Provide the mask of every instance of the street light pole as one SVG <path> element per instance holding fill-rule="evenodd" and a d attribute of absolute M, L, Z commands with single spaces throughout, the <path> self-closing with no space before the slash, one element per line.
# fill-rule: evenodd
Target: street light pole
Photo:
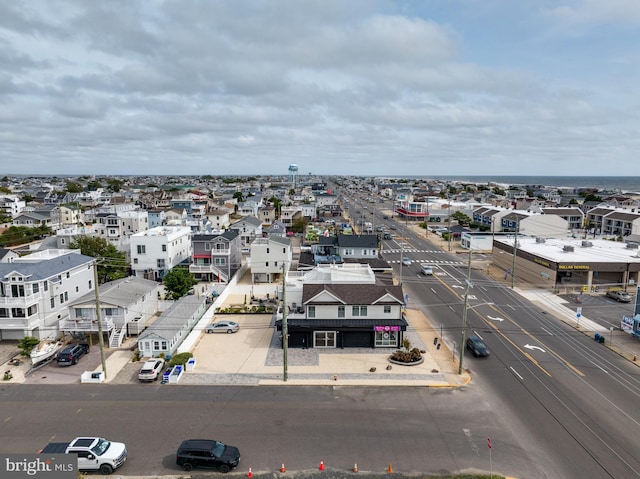
<path fill-rule="evenodd" d="M 287 315 L 286 292 L 286 273 L 285 264 L 283 264 L 283 316 L 282 326 L 283 356 L 283 381 L 286 382 L 288 378 L 288 363 L 287 359 L 288 345 L 288 338 Z"/>
<path fill-rule="evenodd" d="M 516 261 L 518 242 L 519 221 L 516 222 L 516 227 L 514 239 L 513 254 L 512 262 L 511 279 L 511 289 L 514 289 Z"/>
<path fill-rule="evenodd" d="M 468 305 L 468 301 L 469 291 L 471 287 L 471 259 L 472 251 L 473 250 L 469 249 L 469 256 L 467 272 L 466 286 L 464 298 L 462 318 L 461 342 L 460 346 L 459 357 L 459 363 L 458 374 L 462 374 L 463 364 L 463 360 L 465 344 L 465 338 L 467 323 Z"/>

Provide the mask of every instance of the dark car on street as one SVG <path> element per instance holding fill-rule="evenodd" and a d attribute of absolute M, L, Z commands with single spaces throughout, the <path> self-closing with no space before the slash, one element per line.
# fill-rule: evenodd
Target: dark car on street
<path fill-rule="evenodd" d="M 213 468 L 222 473 L 226 473 L 238 466 L 240 459 L 240 453 L 238 448 L 233 446 L 227 445 L 217 440 L 199 439 L 190 439 L 182 442 L 177 451 L 176 458 L 176 464 L 181 467 L 186 471 L 190 471 L 194 468 Z"/>
<path fill-rule="evenodd" d="M 482 339 L 477 336 L 470 336 L 466 341 L 466 348 L 476 357 L 485 357 L 490 355 L 489 351 Z"/>

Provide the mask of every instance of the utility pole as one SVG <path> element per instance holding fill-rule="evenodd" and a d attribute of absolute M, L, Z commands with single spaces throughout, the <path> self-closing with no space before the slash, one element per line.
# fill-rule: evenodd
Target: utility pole
<path fill-rule="evenodd" d="M 448 225 L 448 250 L 450 253 L 451 249 L 451 204 L 449 186 L 447 186 L 448 211 L 448 221 L 447 219 Z"/>
<path fill-rule="evenodd" d="M 516 261 L 518 242 L 519 221 L 516 222 L 516 227 L 514 239 L 513 254 L 512 262 L 511 279 L 511 288 L 514 289 L 514 288 Z"/>
<path fill-rule="evenodd" d="M 467 324 L 468 304 L 468 300 L 469 292 L 471 285 L 471 259 L 472 251 L 473 250 L 469 249 L 469 256 L 467 272 L 467 277 L 466 281 L 467 283 L 464 298 L 462 318 L 461 342 L 460 346 L 459 357 L 459 365 L 458 374 L 462 374 L 463 364 L 463 359 L 465 344 L 465 337 Z"/>
<path fill-rule="evenodd" d="M 283 381 L 286 382 L 288 378 L 288 364 L 287 360 L 288 344 L 287 312 L 286 295 L 286 264 L 283 264 L 282 268 L 283 270 L 283 318 L 282 324 L 283 358 Z"/>
<path fill-rule="evenodd" d="M 104 373 L 104 379 L 107 380 L 107 375 L 106 362 L 104 348 L 104 342 L 102 325 L 101 316 L 101 307 L 99 295 L 98 274 L 97 266 L 98 266 L 97 259 L 93 264 L 94 269 L 94 273 L 96 312 L 96 317 L 98 325 L 99 341 L 102 369 Z"/>

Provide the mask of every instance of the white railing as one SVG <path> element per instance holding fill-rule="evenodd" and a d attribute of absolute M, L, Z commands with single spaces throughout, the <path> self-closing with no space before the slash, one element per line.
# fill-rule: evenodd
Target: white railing
<path fill-rule="evenodd" d="M 36 302 L 41 299 L 41 293 L 36 293 L 26 296 L 22 296 L 12 297 L 4 296 L 0 297 L 0 305 L 19 307 L 32 304 Z"/>

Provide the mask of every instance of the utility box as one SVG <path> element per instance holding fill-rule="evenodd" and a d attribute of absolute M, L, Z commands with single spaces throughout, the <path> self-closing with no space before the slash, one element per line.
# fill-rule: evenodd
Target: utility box
<path fill-rule="evenodd" d="M 145 328 L 145 323 L 142 317 L 138 316 L 132 320 L 127 323 L 127 332 L 129 336 L 136 336 L 143 332 Z"/>

